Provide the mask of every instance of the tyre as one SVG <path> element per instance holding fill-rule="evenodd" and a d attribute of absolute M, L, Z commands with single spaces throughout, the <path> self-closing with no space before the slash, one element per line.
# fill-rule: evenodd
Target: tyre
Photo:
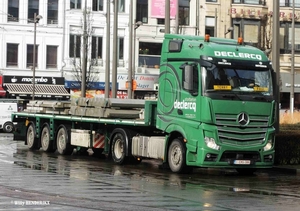
<path fill-rule="evenodd" d="M 72 154 L 74 148 L 71 146 L 70 141 L 70 133 L 68 129 L 63 125 L 60 125 L 56 137 L 56 141 L 57 149 L 58 153 L 62 155 L 68 155 Z"/>
<path fill-rule="evenodd" d="M 126 153 L 127 147 L 126 143 L 127 135 L 125 131 L 121 129 L 118 129 L 116 133 L 114 133 L 112 140 L 111 153 L 113 161 L 118 164 L 124 164 L 126 160 Z"/>
<path fill-rule="evenodd" d="M 236 171 L 241 175 L 253 175 L 256 170 L 257 169 L 251 168 L 237 168 Z"/>
<path fill-rule="evenodd" d="M 174 139 L 169 147 L 168 152 L 168 163 L 170 168 L 172 172 L 177 173 L 189 173 L 194 169 L 191 167 L 186 166 L 186 149 L 183 143 L 183 142 L 178 139 Z"/>
<path fill-rule="evenodd" d="M 34 124 L 30 124 L 27 129 L 26 138 L 27 144 L 29 149 L 34 150 L 35 150 L 39 149 L 38 144 L 38 140 L 35 135 L 36 133 L 36 129 Z"/>
<path fill-rule="evenodd" d="M 14 129 L 14 124 L 11 122 L 5 122 L 3 126 L 3 132 L 8 133 L 12 133 Z"/>
<path fill-rule="evenodd" d="M 50 133 L 50 128 L 48 123 L 45 123 L 42 130 L 41 135 L 40 142 L 41 140 L 41 146 L 43 150 L 43 151 L 47 152 L 51 152 L 55 151 L 53 144 L 53 140 L 51 140 Z"/>

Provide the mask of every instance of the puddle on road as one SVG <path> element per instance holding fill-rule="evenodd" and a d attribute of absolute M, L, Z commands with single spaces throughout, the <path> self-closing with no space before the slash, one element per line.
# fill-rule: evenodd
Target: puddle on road
<path fill-rule="evenodd" d="M 158 169 L 159 162 L 147 160 L 137 165 L 128 165 L 120 166 L 115 164 L 109 160 L 97 158 L 89 156 L 82 156 L 78 155 L 64 156 L 54 153 L 46 153 L 40 150 L 36 151 L 29 151 L 26 147 L 18 145 L 17 151 L 12 154 L 15 160 L 14 164 L 24 168 L 52 173 L 67 176 L 71 178 L 88 182 L 92 184 L 99 183 L 106 183 L 107 178 L 114 177 L 116 181 L 121 181 L 132 180 L 137 181 L 141 184 L 152 184 L 164 187 L 173 187 L 185 190 L 216 190 L 220 191 L 245 194 L 266 195 L 281 195 L 288 196 L 290 195 L 280 191 L 280 182 L 275 178 L 271 179 L 272 175 L 265 174 L 249 176 L 238 176 L 237 172 L 233 170 L 203 169 L 195 169 L 194 173 L 189 175 L 181 174 L 175 174 L 166 169 Z M 300 181 L 298 180 L 292 183 L 300 188 Z M 272 186 L 268 185 L 272 182 Z"/>

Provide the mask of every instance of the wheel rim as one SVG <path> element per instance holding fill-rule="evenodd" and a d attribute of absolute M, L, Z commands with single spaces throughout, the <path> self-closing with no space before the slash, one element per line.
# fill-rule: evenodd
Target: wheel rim
<path fill-rule="evenodd" d="M 116 158 L 119 159 L 122 157 L 124 148 L 123 145 L 122 141 L 119 139 L 115 142 L 114 149 L 114 153 Z"/>
<path fill-rule="evenodd" d="M 5 128 L 6 132 L 12 132 L 13 128 L 12 125 L 6 125 Z"/>
<path fill-rule="evenodd" d="M 47 129 L 45 129 L 42 134 L 41 144 L 42 144 L 43 149 L 47 149 L 49 145 L 49 142 L 50 138 L 49 133 Z"/>
<path fill-rule="evenodd" d="M 31 125 L 28 130 L 27 138 L 27 142 L 29 146 L 29 147 L 33 146 L 34 140 L 34 135 L 33 130 Z"/>
<path fill-rule="evenodd" d="M 58 145 L 61 150 L 64 150 L 66 145 L 66 141 L 64 132 L 60 132 L 59 134 L 58 141 Z"/>
<path fill-rule="evenodd" d="M 171 161 L 174 166 L 180 166 L 182 161 L 182 152 L 180 147 L 178 146 L 176 146 L 172 149 L 171 154 Z"/>

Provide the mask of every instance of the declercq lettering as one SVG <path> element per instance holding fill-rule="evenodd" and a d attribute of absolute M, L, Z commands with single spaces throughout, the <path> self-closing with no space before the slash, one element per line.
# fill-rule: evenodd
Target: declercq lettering
<path fill-rule="evenodd" d="M 182 102 L 178 102 L 177 99 L 174 103 L 174 108 L 177 109 L 177 108 L 180 109 L 194 110 L 195 113 L 196 111 L 196 103 L 194 102 L 186 102 L 183 100 Z"/>
<path fill-rule="evenodd" d="M 262 60 L 262 56 L 258 54 L 254 54 L 238 52 L 239 53 L 234 52 L 218 51 L 214 51 L 215 56 L 233 57 L 240 58 L 244 58 L 253 59 Z"/>

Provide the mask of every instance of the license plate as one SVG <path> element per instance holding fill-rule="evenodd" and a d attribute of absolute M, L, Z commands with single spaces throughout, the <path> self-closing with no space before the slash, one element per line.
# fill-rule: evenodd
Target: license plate
<path fill-rule="evenodd" d="M 234 160 L 234 164 L 239 165 L 250 165 L 251 163 L 251 161 L 249 160 Z"/>

